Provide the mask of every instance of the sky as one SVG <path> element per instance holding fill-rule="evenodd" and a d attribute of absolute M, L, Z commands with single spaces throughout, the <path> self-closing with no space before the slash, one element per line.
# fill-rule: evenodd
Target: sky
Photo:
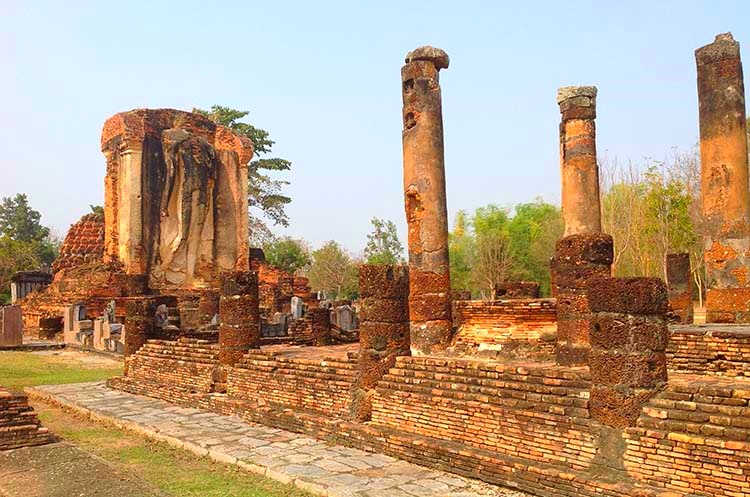
<path fill-rule="evenodd" d="M 335 239 L 355 255 L 362 252 L 373 216 L 395 221 L 405 245 L 405 220 L 402 189 L 400 68 L 407 52 L 425 43 L 445 49 L 451 58 L 450 68 L 441 72 L 448 207 L 451 219 L 461 209 L 470 211 L 490 203 L 508 207 L 540 197 L 557 204 L 560 198 L 557 87 L 569 85 L 597 85 L 597 144 L 599 155 L 642 164 L 667 157 L 673 149 L 688 150 L 698 142 L 698 128 L 694 49 L 711 42 L 718 33 L 732 31 L 747 62 L 750 58 L 750 1 L 470 1 L 297 1 L 129 1 L 125 2 L 0 0 L 0 109 L 0 197 L 25 192 L 46 223 L 60 236 L 93 205 L 102 205 L 105 161 L 98 147 L 102 124 L 110 115 L 135 108 L 209 108 L 213 103 L 249 111 L 248 122 L 269 131 L 275 143 L 273 155 L 292 160 L 293 170 L 276 176 L 291 182 L 285 192 L 294 199 L 288 210 L 292 225 L 275 233 L 305 239 L 314 247 Z"/>

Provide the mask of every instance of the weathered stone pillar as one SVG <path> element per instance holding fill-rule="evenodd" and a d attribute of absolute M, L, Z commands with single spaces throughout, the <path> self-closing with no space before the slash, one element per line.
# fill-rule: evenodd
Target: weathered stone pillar
<path fill-rule="evenodd" d="M 558 89 L 557 101 L 562 115 L 560 127 L 560 152 L 562 191 L 562 209 L 565 226 L 564 236 L 586 233 L 601 233 L 601 218 L 599 188 L 599 176 L 596 155 L 596 133 L 595 126 L 597 89 L 593 86 L 571 86 Z"/>
<path fill-rule="evenodd" d="M 358 374 L 353 393 L 353 399 L 351 411 L 352 417 L 360 421 L 367 421 L 371 419 L 372 399 L 375 386 L 395 363 L 398 356 L 410 355 L 408 298 L 409 294 L 409 273 L 407 267 L 392 265 L 362 265 L 359 269 L 359 286 L 361 298 L 360 309 L 360 346 L 358 358 Z"/>
<path fill-rule="evenodd" d="M 613 257 L 613 242 L 611 236 L 599 233 L 592 233 L 567 236 L 556 243 L 556 254 L 550 263 L 557 300 L 557 315 L 558 327 L 555 351 L 557 364 L 571 366 L 587 365 L 591 346 L 589 337 L 590 315 L 587 285 L 592 279 L 610 276 Z"/>
<path fill-rule="evenodd" d="M 331 330 L 330 310 L 325 308 L 308 309 L 311 316 L 311 327 L 313 342 L 313 346 L 325 346 L 333 344 Z"/>
<path fill-rule="evenodd" d="M 669 295 L 669 319 L 680 324 L 693 324 L 692 280 L 691 273 L 690 253 L 679 253 L 677 254 L 667 254 L 665 262 L 666 268 L 667 284 Z"/>
<path fill-rule="evenodd" d="M 154 300 L 150 298 L 132 298 L 125 301 L 124 341 L 123 345 L 125 358 L 136 353 L 146 342 L 149 336 L 152 335 L 154 328 L 154 315 L 155 309 Z"/>
<path fill-rule="evenodd" d="M 590 409 L 592 418 L 609 427 L 620 428 L 634 426 L 643 406 L 667 382 L 667 370 L 666 349 L 669 338 L 666 316 L 668 298 L 666 285 L 659 278 L 601 278 L 592 280 L 588 287 L 591 316 L 591 350 L 590 367 L 592 386 L 590 398 Z"/>
<path fill-rule="evenodd" d="M 420 355 L 438 353 L 449 346 L 452 337 L 451 300 L 448 247 L 448 228 L 446 199 L 441 96 L 439 81 L 439 70 L 449 67 L 449 56 L 441 49 L 425 46 L 410 52 L 402 69 L 403 123 L 403 154 L 405 205 L 408 228 L 409 270 L 410 294 L 409 298 L 411 345 L 413 354 Z"/>
<path fill-rule="evenodd" d="M 718 35 L 714 42 L 696 50 L 700 129 L 702 213 L 706 224 L 705 257 L 707 276 L 706 322 L 750 322 L 750 193 L 748 183 L 748 152 L 743 74 L 738 43 L 728 33 Z"/>
<path fill-rule="evenodd" d="M 231 366 L 238 362 L 248 350 L 260 347 L 260 323 L 257 273 L 245 271 L 227 272 L 222 274 L 221 281 L 222 286 L 219 307 L 220 324 L 219 329 L 219 343 L 220 347 L 219 360 L 222 366 Z"/>

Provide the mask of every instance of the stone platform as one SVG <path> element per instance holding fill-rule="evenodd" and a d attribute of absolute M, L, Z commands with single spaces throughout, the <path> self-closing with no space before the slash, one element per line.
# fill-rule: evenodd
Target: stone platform
<path fill-rule="evenodd" d="M 319 440 L 283 430 L 243 422 L 237 417 L 225 416 L 198 409 L 181 407 L 159 400 L 110 389 L 100 382 L 79 384 L 35 387 L 26 390 L 31 398 L 51 403 L 123 429 L 127 429 L 200 455 L 284 482 L 290 482 L 314 494 L 330 497 L 472 497 L 476 496 L 499 497 L 529 497 L 528 494 L 433 470 L 385 456 L 347 447 L 329 445 Z"/>

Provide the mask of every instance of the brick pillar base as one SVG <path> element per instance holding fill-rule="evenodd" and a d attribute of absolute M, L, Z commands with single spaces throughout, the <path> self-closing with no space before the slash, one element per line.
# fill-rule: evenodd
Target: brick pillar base
<path fill-rule="evenodd" d="M 586 286 L 590 280 L 610 276 L 613 257 L 613 242 L 611 236 L 599 233 L 573 235 L 559 240 L 556 245 L 556 254 L 551 262 L 552 280 L 557 298 L 558 328 L 555 355 L 558 364 L 571 366 L 588 364 L 590 348 L 589 335 L 589 310 Z"/>
<path fill-rule="evenodd" d="M 668 317 L 670 321 L 682 324 L 693 324 L 692 282 L 690 258 L 689 253 L 680 253 L 678 254 L 667 254 L 665 262 L 666 267 L 667 283 L 669 295 L 669 308 Z"/>
<path fill-rule="evenodd" d="M 357 380 L 353 392 L 351 411 L 352 417 L 359 421 L 367 421 L 371 419 L 372 401 L 375 386 L 395 363 L 398 356 L 410 355 L 409 324 L 409 272 L 407 267 L 391 265 L 362 265 L 359 269 L 359 285 L 361 297 L 360 318 L 360 344 Z"/>
<path fill-rule="evenodd" d="M 153 298 L 132 298 L 125 301 L 125 311 L 126 315 L 124 325 L 125 336 L 124 339 L 124 354 L 126 358 L 131 355 L 136 353 L 141 346 L 145 344 L 149 336 L 152 335 L 154 327 L 154 317 L 155 307 Z"/>
<path fill-rule="evenodd" d="M 260 325 L 257 272 L 223 272 L 221 280 L 221 295 L 219 305 L 219 316 L 220 320 L 219 333 L 219 342 L 220 348 L 219 357 L 220 365 L 231 366 L 237 363 L 248 350 L 260 347 Z"/>
<path fill-rule="evenodd" d="M 666 285 L 659 278 L 602 278 L 590 282 L 588 289 L 588 299 L 591 312 L 591 345 L 590 368 L 592 383 L 590 399 L 590 409 L 592 418 L 607 426 L 618 428 L 634 426 L 643 406 L 667 382 L 667 370 L 666 349 L 669 338 L 666 316 L 668 297 Z"/>
<path fill-rule="evenodd" d="M 316 308 L 307 310 L 311 315 L 311 323 L 313 342 L 313 346 L 322 346 L 331 345 L 333 342 L 331 331 L 330 310 L 325 308 Z"/>

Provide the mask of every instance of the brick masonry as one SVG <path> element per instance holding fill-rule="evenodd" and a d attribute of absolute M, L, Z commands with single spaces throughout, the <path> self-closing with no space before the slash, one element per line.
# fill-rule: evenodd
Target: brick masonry
<path fill-rule="evenodd" d="M 8 390 L 0 385 L 0 450 L 6 450 L 46 444 L 56 441 L 46 428 L 42 427 L 33 408 L 29 406 L 26 395 Z"/>
<path fill-rule="evenodd" d="M 555 299 L 511 299 L 490 301 L 455 301 L 454 306 L 454 316 L 458 329 L 453 342 L 453 347 L 466 353 L 486 351 L 503 351 L 512 356 L 516 355 L 521 356 L 525 354 L 535 357 L 551 357 L 554 352 L 554 347 L 557 331 L 557 308 Z"/>
<path fill-rule="evenodd" d="M 750 326 L 712 324 L 710 325 L 674 326 L 670 327 L 671 335 L 667 351 L 669 370 L 680 373 L 689 373 L 736 378 L 750 378 Z"/>

